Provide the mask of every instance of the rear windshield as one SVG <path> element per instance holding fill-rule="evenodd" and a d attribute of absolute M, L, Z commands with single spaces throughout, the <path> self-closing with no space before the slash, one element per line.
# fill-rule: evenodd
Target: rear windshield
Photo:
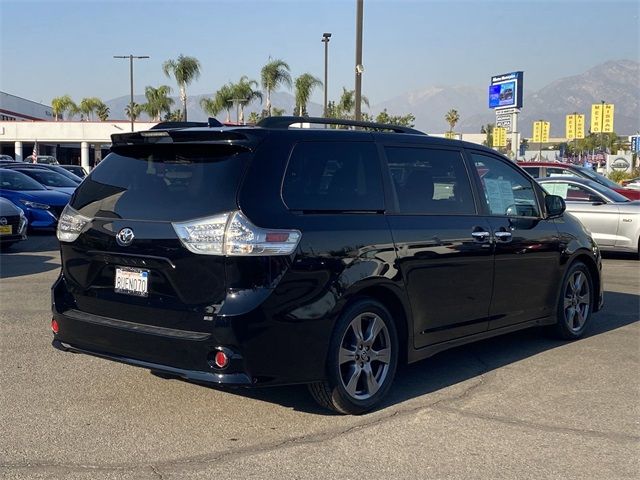
<path fill-rule="evenodd" d="M 96 217 L 167 221 L 181 221 L 205 216 L 237 208 L 236 193 L 244 170 L 250 154 L 244 148 L 231 145 L 219 145 L 205 144 L 193 146 L 185 145 L 162 144 L 153 145 L 118 147 L 101 162 L 77 189 L 72 206 L 88 217 Z"/>

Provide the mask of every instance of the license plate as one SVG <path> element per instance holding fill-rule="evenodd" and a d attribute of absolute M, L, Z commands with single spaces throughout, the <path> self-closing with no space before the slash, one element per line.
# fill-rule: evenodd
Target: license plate
<path fill-rule="evenodd" d="M 12 225 L 0 225 L 0 235 L 10 235 L 13 233 L 12 230 Z"/>
<path fill-rule="evenodd" d="M 122 268 L 116 268 L 114 290 L 119 293 L 143 297 L 148 297 L 148 284 L 149 272 L 146 270 L 131 268 Z"/>

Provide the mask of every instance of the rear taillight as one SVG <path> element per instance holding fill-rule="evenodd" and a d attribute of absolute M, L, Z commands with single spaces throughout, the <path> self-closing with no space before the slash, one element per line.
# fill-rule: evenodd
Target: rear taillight
<path fill-rule="evenodd" d="M 240 212 L 235 211 L 197 220 L 172 224 L 183 245 L 189 250 L 199 254 L 233 256 L 262 256 L 287 255 L 294 252 L 301 238 L 301 233 L 297 230 L 266 229 L 255 226 Z"/>
<path fill-rule="evenodd" d="M 82 215 L 69 205 L 66 205 L 62 212 L 58 221 L 57 230 L 56 234 L 59 241 L 66 242 L 72 242 L 76 240 L 84 228 L 91 219 Z"/>

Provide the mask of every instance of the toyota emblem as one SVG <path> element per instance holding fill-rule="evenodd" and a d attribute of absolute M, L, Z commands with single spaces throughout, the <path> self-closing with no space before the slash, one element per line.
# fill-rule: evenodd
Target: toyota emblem
<path fill-rule="evenodd" d="M 6 218 L 5 217 L 1 217 L 0 220 L 0 225 L 4 226 L 7 225 L 8 222 Z"/>
<path fill-rule="evenodd" d="M 132 242 L 134 238 L 134 233 L 132 229 L 127 227 L 122 229 L 117 233 L 116 238 L 116 242 L 121 246 L 129 246 Z"/>

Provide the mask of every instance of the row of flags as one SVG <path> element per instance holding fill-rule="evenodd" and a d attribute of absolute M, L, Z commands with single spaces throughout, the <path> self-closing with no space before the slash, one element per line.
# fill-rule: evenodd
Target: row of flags
<path fill-rule="evenodd" d="M 37 163 L 38 150 L 39 150 L 37 139 L 34 144 L 33 150 L 32 153 L 32 163 Z"/>

